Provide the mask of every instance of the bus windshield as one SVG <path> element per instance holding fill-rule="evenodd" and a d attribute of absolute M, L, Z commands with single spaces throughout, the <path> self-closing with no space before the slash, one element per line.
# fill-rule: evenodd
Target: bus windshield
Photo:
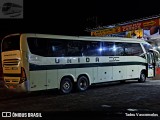
<path fill-rule="evenodd" d="M 146 44 L 144 44 L 143 42 L 142 44 L 146 51 L 147 52 L 151 49 L 153 49 L 151 45 L 149 44 L 144 43 Z"/>
<path fill-rule="evenodd" d="M 5 51 L 17 50 L 20 50 L 20 37 L 21 36 L 18 35 L 14 36 L 6 37 L 2 42 L 2 49 L 3 53 Z"/>

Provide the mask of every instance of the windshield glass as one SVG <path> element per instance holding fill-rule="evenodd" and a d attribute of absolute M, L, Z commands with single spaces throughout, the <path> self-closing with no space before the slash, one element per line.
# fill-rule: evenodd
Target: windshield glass
<path fill-rule="evenodd" d="M 154 49 L 152 47 L 152 45 L 144 43 L 141 44 L 144 46 L 144 47 L 147 53 L 150 49 Z"/>
<path fill-rule="evenodd" d="M 2 45 L 2 52 L 7 51 L 16 50 L 20 50 L 20 36 L 19 35 L 7 37 L 4 39 L 3 38 Z"/>

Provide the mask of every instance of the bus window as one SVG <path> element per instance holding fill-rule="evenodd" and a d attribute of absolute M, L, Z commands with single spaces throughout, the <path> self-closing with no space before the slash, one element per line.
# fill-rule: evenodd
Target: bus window
<path fill-rule="evenodd" d="M 100 42 L 98 41 L 87 41 L 89 42 L 84 41 L 83 46 L 83 56 L 97 56 L 101 55 L 101 54 L 100 47 L 101 49 Z"/>
<path fill-rule="evenodd" d="M 125 49 L 125 55 L 130 56 L 138 56 L 142 54 L 143 52 L 143 51 L 139 43 L 125 43 L 124 47 Z"/>
<path fill-rule="evenodd" d="M 80 41 L 76 41 L 72 40 L 74 41 L 70 40 L 69 40 L 67 44 L 67 51 L 66 56 L 82 56 L 82 42 Z"/>
<path fill-rule="evenodd" d="M 48 56 L 53 57 L 61 57 L 66 56 L 66 41 L 65 41 L 62 39 L 49 39 L 48 47 L 50 52 L 50 55 Z"/>
<path fill-rule="evenodd" d="M 48 51 L 47 50 L 48 46 L 47 48 L 47 40 L 45 40 L 42 38 L 29 38 L 27 39 L 29 47 L 31 53 L 34 54 L 42 56 L 47 56 Z"/>
<path fill-rule="evenodd" d="M 115 44 L 116 48 L 115 55 L 118 56 L 123 56 L 124 54 L 124 47 L 123 43 L 119 42 L 116 42 Z"/>
<path fill-rule="evenodd" d="M 116 50 L 114 42 L 104 42 L 103 45 L 103 54 L 102 52 L 103 56 L 114 56 L 115 54 L 115 50 Z"/>
<path fill-rule="evenodd" d="M 2 51 L 4 52 L 5 51 L 18 50 L 20 50 L 20 36 L 16 35 L 17 36 L 13 36 L 5 38 L 5 41 L 3 41 Z"/>
<path fill-rule="evenodd" d="M 147 53 L 151 48 L 152 50 L 152 46 L 150 44 L 142 43 L 142 44 L 146 51 Z"/>

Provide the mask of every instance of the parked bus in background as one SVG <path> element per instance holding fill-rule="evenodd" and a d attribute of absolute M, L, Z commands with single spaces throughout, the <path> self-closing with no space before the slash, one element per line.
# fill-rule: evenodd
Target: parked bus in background
<path fill-rule="evenodd" d="M 9 90 L 20 92 L 35 91 L 52 89 L 56 88 L 65 94 L 72 92 L 73 88 L 75 88 L 79 91 L 85 91 L 90 85 L 98 83 L 102 83 L 112 81 L 137 80 L 140 82 L 145 82 L 147 77 L 155 77 L 155 68 L 156 60 L 158 52 L 152 49 L 152 46 L 144 40 L 130 38 L 110 37 L 101 37 L 69 36 L 57 35 L 39 34 L 23 33 L 21 34 L 13 34 L 5 36 L 2 41 L 2 62 L 5 85 Z"/>

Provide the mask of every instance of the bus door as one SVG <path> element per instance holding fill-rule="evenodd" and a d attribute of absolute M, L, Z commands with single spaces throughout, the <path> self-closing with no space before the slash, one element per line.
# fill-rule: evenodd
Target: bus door
<path fill-rule="evenodd" d="M 147 77 L 154 77 L 155 75 L 155 64 L 154 53 L 152 52 L 148 52 L 147 55 L 147 64 L 148 62 L 147 67 L 148 73 Z"/>

